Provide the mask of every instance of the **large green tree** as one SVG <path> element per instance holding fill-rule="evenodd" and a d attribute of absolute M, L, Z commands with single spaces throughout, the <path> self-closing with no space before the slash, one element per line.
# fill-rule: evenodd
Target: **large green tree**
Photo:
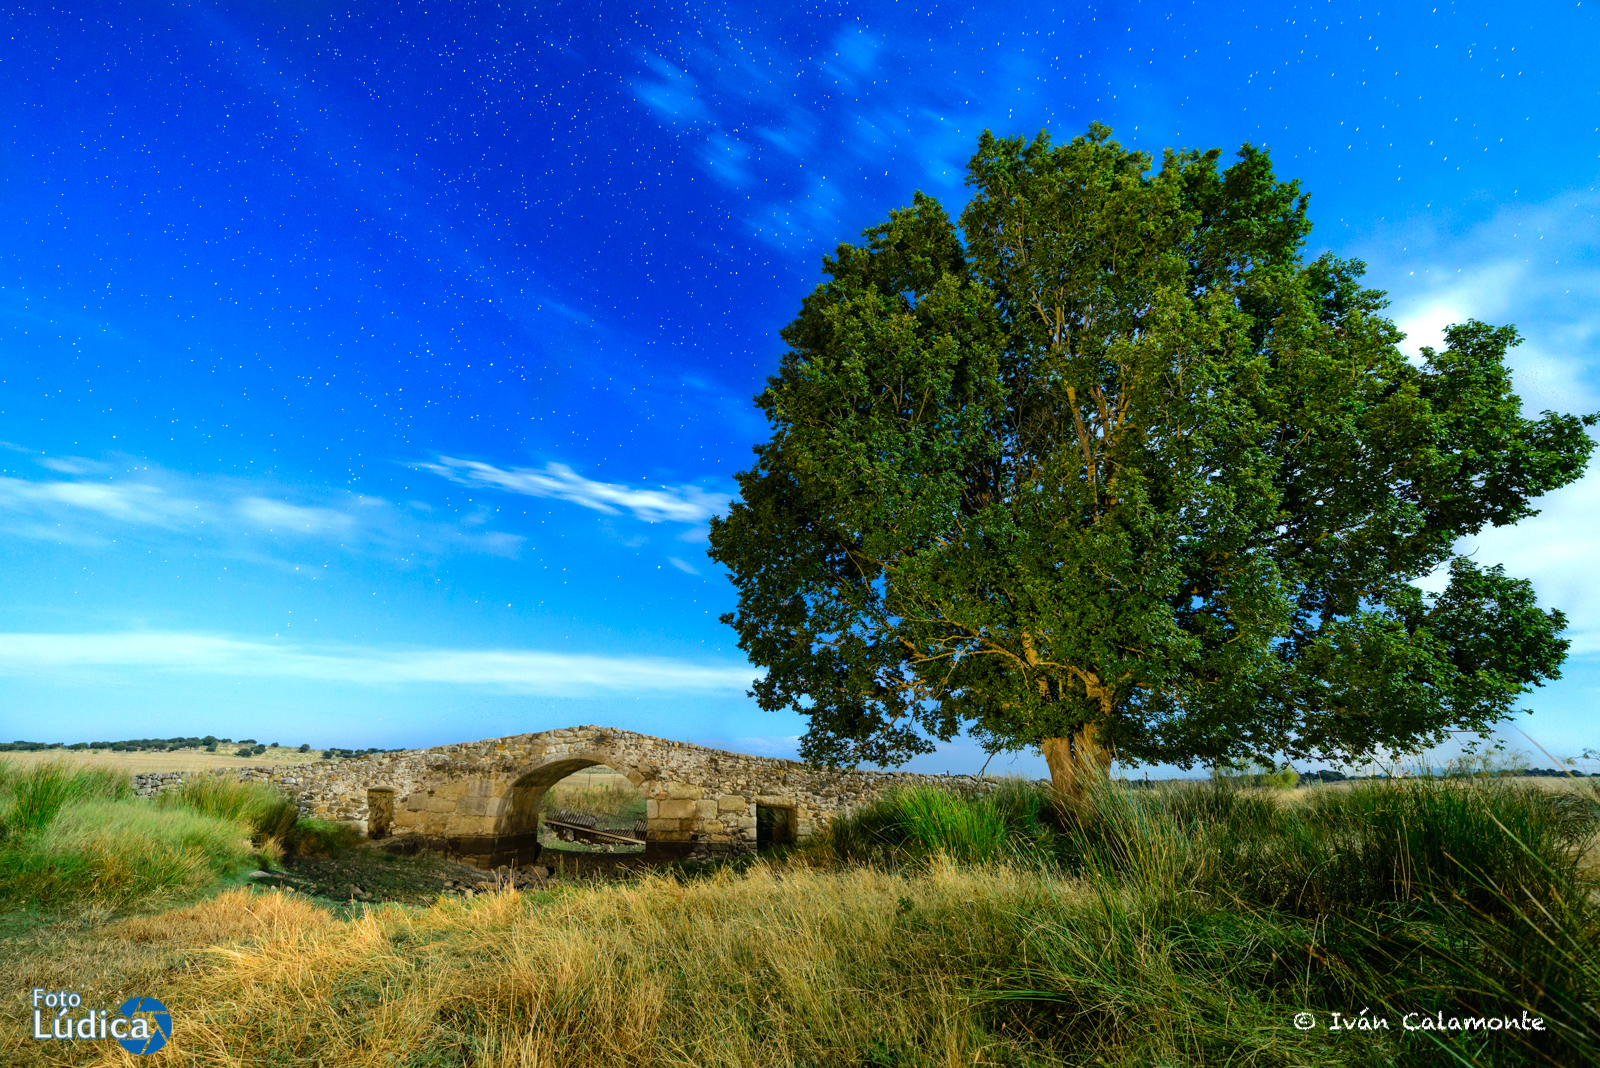
<path fill-rule="evenodd" d="M 1527 582 L 1451 555 L 1461 536 L 1533 515 L 1534 498 L 1581 475 L 1595 417 L 1523 416 L 1503 359 L 1517 333 L 1472 321 L 1449 329 L 1445 348 L 1408 363 L 1382 293 L 1360 285 L 1364 264 L 1327 256 L 1305 262 L 1307 196 L 1274 175 L 1266 152 L 1246 145 L 1225 169 L 1217 152 L 1167 152 L 1158 168 L 1098 126 L 1067 144 L 983 136 L 967 173 L 974 195 L 957 225 L 925 195 L 823 261 L 826 276 L 782 335 L 789 349 L 757 402 L 773 427 L 726 518 L 712 521 L 711 556 L 729 568 L 740 599 L 728 617 L 746 653 L 767 671 L 753 691 L 764 709 L 794 708 L 810 718 L 802 754 L 825 764 L 898 763 L 965 728 L 993 751 L 1039 746 L 1064 792 L 1110 758 L 1182 764 L 1365 754 L 1434 744 L 1451 731 L 1487 732 L 1531 686 L 1556 677 L 1566 650 L 1561 613 L 1541 611 Z M 1444 593 L 1426 597 L 1413 583 L 1447 566 Z"/>

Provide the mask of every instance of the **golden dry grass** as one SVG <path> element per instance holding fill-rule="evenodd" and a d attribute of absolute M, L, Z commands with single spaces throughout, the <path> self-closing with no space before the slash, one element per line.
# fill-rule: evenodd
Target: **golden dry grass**
<path fill-rule="evenodd" d="M 1017 1062 L 1027 1036 L 997 1036 L 986 1029 L 951 975 L 978 975 L 1020 953 L 1018 914 L 1058 914 L 1073 896 L 1060 882 L 1008 869 L 964 870 L 945 865 L 917 878 L 866 870 L 837 873 L 766 868 L 686 883 L 659 877 L 543 899 L 510 891 L 418 911 L 380 908 L 348 923 L 330 924 L 317 910 L 274 895 L 230 894 L 212 904 L 119 925 L 122 940 L 217 941 L 201 968 L 171 973 L 153 993 L 172 1009 L 176 1035 L 159 1063 L 198 1065 L 282 1062 L 384 1067 L 439 1050 L 449 1062 L 499 1066 L 762 1068 L 859 1063 L 868 1048 L 914 1049 L 949 1067 Z M 131 1064 L 119 1049 L 99 1045 L 74 1051 L 76 1063 Z"/>
<path fill-rule="evenodd" d="M 107 910 L 95 909 L 5 941 L 0 957 L 7 973 L 6 1018 L 19 1024 L 0 1033 L 0 1064 L 74 1063 L 94 1054 L 94 1044 L 81 1042 L 66 1046 L 31 1041 L 20 1023 L 31 1018 L 28 995 L 33 987 L 80 992 L 86 1005 L 111 1007 L 134 995 L 157 996 L 172 986 L 174 976 L 192 968 L 210 965 L 220 951 L 248 940 L 276 938 L 290 931 L 312 931 L 335 923 L 328 912 L 292 895 L 238 888 L 201 903 L 164 912 L 111 921 Z"/>
<path fill-rule="evenodd" d="M 132 774 L 177 771 L 203 771 L 234 767 L 246 767 L 313 763 L 320 759 L 319 750 L 301 754 L 295 749 L 281 747 L 267 750 L 259 757 L 243 758 L 221 752 L 213 754 L 195 750 L 182 750 L 174 752 L 114 752 L 110 750 L 54 750 L 6 753 L 5 758 L 23 767 L 54 761 L 67 761 L 79 765 L 120 770 Z"/>

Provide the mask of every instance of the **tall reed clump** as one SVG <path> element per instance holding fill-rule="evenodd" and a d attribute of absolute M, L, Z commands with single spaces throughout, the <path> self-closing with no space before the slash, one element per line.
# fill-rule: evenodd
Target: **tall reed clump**
<path fill-rule="evenodd" d="M 1031 1003 L 1044 1014 L 1104 1012 L 1107 1005 L 1134 1005 L 1136 996 L 1120 979 L 1134 970 L 1129 962 L 1154 953 L 1173 961 L 1208 962 L 1210 981 L 1165 987 L 1160 1000 L 1194 1042 L 1209 1034 L 1226 1045 L 1234 987 L 1243 986 L 1308 1012 L 1325 1028 L 1334 1014 L 1383 1014 L 1393 1030 L 1373 1036 L 1372 1056 L 1403 1053 L 1408 1063 L 1578 1063 L 1600 1036 L 1600 918 L 1595 885 L 1581 862 L 1598 826 L 1593 795 L 1540 791 L 1506 779 L 1382 780 L 1313 789 L 1301 800 L 1223 782 L 1156 791 L 1130 791 L 1108 784 L 1065 818 L 1058 857 L 1095 895 L 1094 923 L 1052 928 L 1036 942 L 1036 963 L 1012 976 L 998 996 Z M 1405 1014 L 1518 1019 L 1523 1011 L 1546 1021 L 1544 1032 L 1405 1033 Z"/>
<path fill-rule="evenodd" d="M 182 809 L 243 824 L 249 827 L 249 838 L 268 858 L 278 854 L 303 854 L 332 853 L 347 847 L 360 837 L 357 832 L 341 824 L 299 817 L 297 804 L 293 799 L 264 783 L 245 782 L 224 774 L 190 775 L 177 787 L 158 794 L 157 805 L 168 811 Z"/>
<path fill-rule="evenodd" d="M 0 839 L 17 838 L 39 833 L 50 825 L 64 805 L 87 801 L 130 799 L 134 793 L 132 779 L 124 772 L 108 769 L 83 767 L 63 761 L 53 761 L 26 766 L 0 758 Z"/>
<path fill-rule="evenodd" d="M 1050 806 L 1041 794 L 1026 783 L 1009 782 L 989 793 L 968 797 L 936 786 L 915 786 L 894 791 L 830 823 L 820 848 L 845 863 L 922 864 L 939 855 L 967 865 L 1002 861 L 1038 851 L 1047 832 L 1042 815 Z"/>
<path fill-rule="evenodd" d="M 157 900 L 202 888 L 249 857 L 246 823 L 188 811 L 162 812 L 134 795 L 131 779 L 124 773 L 60 763 L 39 764 L 23 770 L 0 760 L 0 901 L 52 907 L 86 899 L 114 905 L 136 900 Z"/>
<path fill-rule="evenodd" d="M 192 775 L 185 778 L 179 786 L 167 790 L 157 796 L 157 805 L 164 809 L 182 808 L 196 813 L 247 824 L 251 829 L 252 840 L 258 842 L 270 838 L 282 838 L 288 834 L 298 819 L 297 806 L 292 799 L 265 784 L 241 781 L 224 773 Z"/>

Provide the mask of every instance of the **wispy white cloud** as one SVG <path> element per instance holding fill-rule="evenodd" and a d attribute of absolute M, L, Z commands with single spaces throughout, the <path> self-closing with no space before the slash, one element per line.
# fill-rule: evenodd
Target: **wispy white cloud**
<path fill-rule="evenodd" d="M 31 478 L 0 474 L 0 534 L 87 546 L 129 540 L 161 545 L 181 538 L 190 551 L 197 544 L 224 555 L 261 560 L 315 546 L 405 559 L 456 551 L 516 557 L 524 540 L 521 536 L 476 527 L 484 517 L 475 514 L 456 522 L 433 519 L 413 504 L 400 506 L 378 496 L 272 485 L 268 480 L 190 475 L 135 460 L 111 462 L 32 455 L 36 465 L 69 478 Z"/>
<path fill-rule="evenodd" d="M 237 510 L 240 516 L 266 529 L 323 536 L 337 536 L 349 534 L 356 527 L 356 517 L 349 513 L 330 508 L 300 506 L 259 497 L 250 497 L 238 503 Z"/>
<path fill-rule="evenodd" d="M 668 557 L 668 560 L 671 565 L 679 570 L 691 575 L 699 575 L 700 573 L 695 567 L 683 560 L 676 557 Z"/>
<path fill-rule="evenodd" d="M 546 696 L 579 696 L 618 693 L 744 693 L 758 672 L 748 665 L 706 664 L 667 658 L 597 656 L 524 650 L 396 649 L 345 647 L 322 649 L 244 641 L 210 635 L 176 632 L 58 634 L 28 633 L 0 634 L 0 674 L 21 674 L 58 669 L 142 670 L 170 674 L 282 678 L 385 687 L 421 684 L 438 684 L 489 688 L 502 692 Z"/>
<path fill-rule="evenodd" d="M 593 481 L 578 474 L 566 465 L 551 462 L 541 469 L 498 467 L 492 464 L 441 456 L 438 463 L 415 465 L 459 483 L 537 497 L 564 500 L 608 515 L 628 514 L 648 522 L 667 521 L 700 523 L 726 509 L 731 498 L 728 494 L 711 493 L 692 485 L 635 488 L 624 484 Z"/>
<path fill-rule="evenodd" d="M 114 484 L 73 481 L 30 481 L 0 476 L 0 510 L 11 512 L 69 510 L 92 512 L 104 517 L 132 524 L 169 526 L 176 525 L 171 512 L 186 506 L 187 502 L 171 499 L 158 487 L 137 483 Z"/>

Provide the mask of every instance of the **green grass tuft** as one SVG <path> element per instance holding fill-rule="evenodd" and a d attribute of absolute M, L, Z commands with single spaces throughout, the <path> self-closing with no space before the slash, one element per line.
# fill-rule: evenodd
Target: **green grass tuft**
<path fill-rule="evenodd" d="M 50 825 L 64 805 L 91 800 L 130 798 L 134 792 L 131 778 L 124 772 L 109 769 L 84 767 L 63 761 L 55 761 L 27 766 L 0 759 L 0 838 L 19 837 L 37 833 Z"/>
<path fill-rule="evenodd" d="M 0 893 L 10 899 L 50 908 L 86 899 L 117 907 L 132 902 L 170 899 L 205 888 L 249 861 L 248 829 L 243 823 L 186 811 L 162 811 L 138 800 L 100 800 L 69 803 L 61 808 L 45 831 L 8 841 L 0 852 Z"/>

